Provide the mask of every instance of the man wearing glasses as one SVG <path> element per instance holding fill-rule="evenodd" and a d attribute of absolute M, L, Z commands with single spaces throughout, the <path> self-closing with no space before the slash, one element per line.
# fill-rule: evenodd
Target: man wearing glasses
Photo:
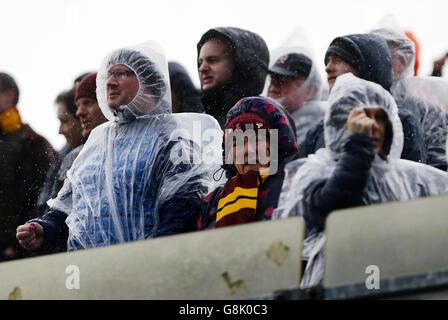
<path fill-rule="evenodd" d="M 30 250 L 39 250 L 45 253 L 105 246 L 195 230 L 199 204 L 202 198 L 217 184 L 210 177 L 218 168 L 219 156 L 216 163 L 196 162 L 178 162 L 173 149 L 183 156 L 198 152 L 207 144 L 196 139 L 175 140 L 171 132 L 195 121 L 201 123 L 203 129 L 211 128 L 220 131 L 218 123 L 211 116 L 198 114 L 171 114 L 170 88 L 167 64 L 160 48 L 152 41 L 134 47 L 115 50 L 103 59 L 97 77 L 97 93 L 98 103 L 104 115 L 109 121 L 99 126 L 92 131 L 83 149 L 68 172 L 64 185 L 56 198 L 49 201 L 50 212 L 36 222 L 43 226 L 43 232 L 16 233 L 21 245 Z M 220 141 L 213 142 L 220 147 Z"/>

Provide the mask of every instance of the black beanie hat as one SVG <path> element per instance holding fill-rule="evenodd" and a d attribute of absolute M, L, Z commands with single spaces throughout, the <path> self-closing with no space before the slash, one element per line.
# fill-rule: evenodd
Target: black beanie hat
<path fill-rule="evenodd" d="M 327 63 L 329 55 L 334 55 L 340 57 L 344 61 L 359 71 L 360 59 L 359 50 L 356 49 L 356 44 L 352 43 L 348 38 L 344 37 L 336 37 L 331 43 L 325 55 L 325 66 Z"/>

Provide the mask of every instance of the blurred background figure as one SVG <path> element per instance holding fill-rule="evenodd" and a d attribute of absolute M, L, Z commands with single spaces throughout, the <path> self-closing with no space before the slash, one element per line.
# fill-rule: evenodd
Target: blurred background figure
<path fill-rule="evenodd" d="M 411 88 L 408 83 L 413 81 L 417 78 L 421 86 L 427 81 L 415 76 L 415 67 L 416 53 L 415 44 L 405 33 L 392 16 L 387 16 L 381 26 L 381 24 L 371 32 L 382 37 L 386 40 L 391 58 L 392 66 L 392 77 L 393 83 L 391 88 L 391 92 L 400 109 L 406 109 L 413 113 L 413 114 L 421 124 L 423 130 L 425 159 L 423 162 L 427 164 L 440 169 L 446 171 L 447 167 L 445 154 L 446 144 L 446 137 L 448 133 L 447 118 L 446 112 L 441 107 L 422 97 L 416 93 L 416 87 Z"/>
<path fill-rule="evenodd" d="M 446 61 L 448 58 L 448 52 L 441 57 L 437 59 L 433 62 L 433 70 L 431 75 L 433 76 L 440 77 L 442 76 L 442 71 Z"/>
<path fill-rule="evenodd" d="M 75 102 L 75 88 L 62 92 L 57 96 L 55 101 L 57 108 L 57 116 L 60 122 L 59 133 L 65 136 L 66 144 L 59 152 L 59 160 L 56 165 L 51 167 L 47 174 L 44 186 L 41 190 L 36 207 L 31 216 L 35 217 L 44 214 L 45 210 L 48 208 L 46 202 L 50 199 L 56 196 L 62 185 L 65 178 L 65 170 L 62 174 L 60 169 L 67 155 L 73 150 L 84 143 L 85 139 L 82 134 L 80 118 L 76 115 L 77 109 Z"/>
<path fill-rule="evenodd" d="M 53 172 L 51 176 L 47 176 L 46 185 L 40 194 L 38 206 L 34 211 L 32 216 L 36 218 L 45 216 L 50 209 L 47 203 L 48 200 L 56 198 L 67 177 L 67 172 L 81 151 L 92 130 L 99 125 L 107 121 L 98 104 L 96 93 L 96 79 L 97 73 L 91 73 L 84 77 L 79 83 L 77 87 L 70 90 L 59 95 L 56 100 L 58 104 L 58 115 L 65 110 L 70 110 L 70 118 L 77 121 L 79 124 L 78 131 L 79 129 L 80 139 L 76 140 L 72 138 L 67 139 L 67 145 L 64 149 L 70 151 L 64 154 L 57 167 Z M 39 250 L 27 252 L 27 256 L 35 256 L 59 251 L 60 247 L 52 248 L 45 246 Z M 66 216 L 61 215 L 61 222 L 65 221 Z M 34 219 L 27 222 L 36 221 L 40 219 Z M 64 127 L 63 122 L 61 119 L 61 127 Z M 66 132 L 66 130 L 61 129 L 60 131 Z M 73 143 L 77 141 L 80 143 Z"/>
<path fill-rule="evenodd" d="M 169 62 L 168 65 L 171 90 L 172 110 L 173 113 L 187 112 L 191 112 L 204 113 L 204 108 L 201 99 L 200 92 L 194 85 L 191 79 L 186 70 L 183 66 L 176 62 Z"/>
<path fill-rule="evenodd" d="M 420 45 L 416 37 L 413 32 L 409 31 L 404 31 L 405 35 L 414 43 L 415 51 L 415 55 L 414 72 L 414 76 L 417 76 L 418 74 L 419 65 L 420 53 Z"/>
<path fill-rule="evenodd" d="M 420 76 L 406 79 L 406 85 L 409 91 L 415 96 L 425 100 L 443 109 L 446 115 L 448 111 L 448 79 L 440 77 L 432 76 Z"/>
<path fill-rule="evenodd" d="M 74 79 L 73 84 L 75 88 L 77 87 L 83 78 L 92 73 L 93 72 L 85 72 L 87 73 L 83 73 L 79 75 L 79 76 Z"/>
<path fill-rule="evenodd" d="M 287 53 L 280 57 L 269 70 L 270 82 L 268 89 L 268 97 L 275 99 L 282 104 L 291 115 L 294 120 L 298 146 L 302 144 L 308 131 L 324 118 L 325 110 L 325 103 L 320 101 L 322 81 L 312 60 L 299 48 L 294 49 L 288 48 Z"/>
<path fill-rule="evenodd" d="M 15 237 L 16 226 L 30 219 L 28 215 L 36 205 L 40 190 L 44 183 L 48 169 L 58 161 L 58 155 L 47 140 L 35 132 L 29 125 L 22 123 L 17 106 L 19 99 L 19 89 L 15 80 L 8 74 L 0 72 L 0 227 L 0 261 L 24 257 L 24 252 L 19 245 Z"/>
<path fill-rule="evenodd" d="M 264 90 L 264 94 L 271 98 L 275 99 L 288 111 L 292 118 L 296 131 L 297 142 L 299 149 L 305 139 L 307 132 L 321 121 L 324 117 L 326 108 L 326 104 L 322 99 L 326 96 L 324 93 L 327 89 L 323 82 L 313 57 L 311 47 L 307 38 L 300 28 L 296 28 L 285 40 L 280 47 L 270 52 L 270 67 Z"/>
<path fill-rule="evenodd" d="M 76 114 L 77 110 L 75 103 L 75 88 L 65 91 L 58 95 L 55 101 L 57 106 L 57 115 L 60 122 L 59 134 L 61 134 L 65 137 L 66 141 L 66 148 L 71 150 L 77 147 L 83 143 L 84 139 L 81 133 L 81 125 L 80 120 Z"/>
<path fill-rule="evenodd" d="M 46 202 L 50 199 L 55 198 L 62 187 L 68 171 L 81 150 L 91 131 L 97 126 L 107 121 L 100 109 L 98 103 L 96 96 L 96 73 L 91 73 L 84 77 L 80 82 L 77 87 L 62 93 L 58 96 L 56 100 L 58 107 L 58 117 L 61 123 L 61 127 L 59 132 L 65 136 L 67 140 L 67 144 L 60 153 L 60 161 L 53 171 L 51 176 L 47 176 L 46 187 L 41 192 L 38 203 L 39 211 L 35 211 L 34 217 L 41 216 L 48 208 Z"/>

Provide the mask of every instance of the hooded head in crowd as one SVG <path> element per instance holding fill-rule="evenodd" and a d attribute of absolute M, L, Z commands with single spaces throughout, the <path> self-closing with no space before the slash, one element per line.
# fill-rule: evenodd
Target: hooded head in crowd
<path fill-rule="evenodd" d="M 374 34 L 354 34 L 335 38 L 331 43 L 326 53 L 325 58 L 327 77 L 330 89 L 333 87 L 337 77 L 345 73 L 351 73 L 359 78 L 379 84 L 387 91 L 391 91 L 392 83 L 392 64 L 390 55 L 386 40 L 381 36 Z M 404 108 L 399 108 L 398 114 L 403 125 L 404 137 L 405 138 L 403 150 L 401 158 L 424 163 L 426 159 L 426 154 L 424 149 L 423 130 L 422 126 L 412 112 Z"/>
<path fill-rule="evenodd" d="M 98 72 L 97 83 L 97 95 L 100 108 L 108 120 L 129 121 L 138 118 L 156 114 L 167 113 L 171 113 L 171 96 L 169 83 L 168 70 L 162 51 L 159 46 L 152 42 L 148 42 L 138 47 L 134 47 L 119 49 L 112 52 L 104 59 Z"/>
<path fill-rule="evenodd" d="M 270 81 L 268 89 L 268 96 L 277 100 L 291 113 L 298 109 L 306 102 L 320 99 L 322 91 L 322 81 L 315 64 L 304 48 L 287 48 L 269 69 L 269 73 Z"/>
<path fill-rule="evenodd" d="M 414 69 L 416 52 L 414 43 L 402 32 L 398 30 L 385 28 L 373 30 L 372 33 L 381 36 L 387 43 L 391 57 L 392 73 L 393 84 L 390 90 L 402 113 L 405 110 L 413 114 L 422 127 L 422 143 L 423 153 L 422 162 L 446 171 L 447 166 L 445 157 L 447 130 L 446 114 L 439 103 L 434 103 L 434 100 L 426 98 L 421 92 L 424 87 L 428 87 L 435 88 L 433 82 L 430 78 L 414 77 Z M 434 90 L 430 96 L 435 97 L 443 97 L 443 91 Z"/>
<path fill-rule="evenodd" d="M 68 250 L 103 246 L 192 230 L 198 203 L 207 192 L 207 187 L 215 184 L 208 174 L 218 168 L 218 161 L 183 161 L 182 155 L 200 154 L 201 149 L 220 142 L 199 140 L 202 136 L 194 136 L 191 127 L 200 127 L 204 130 L 210 128 L 221 133 L 216 120 L 205 114 L 171 114 L 170 94 L 167 63 L 159 46 L 152 42 L 146 42 L 137 46 L 115 50 L 106 56 L 98 71 L 96 92 L 101 110 L 110 121 L 96 127 L 90 134 L 87 142 L 67 173 L 67 179 L 57 198 L 49 201 L 50 208 L 67 214 L 66 223 L 69 229 Z M 173 134 L 176 130 L 185 133 L 180 140 Z"/>
<path fill-rule="evenodd" d="M 201 38 L 197 45 L 198 55 L 198 71 L 203 95 L 202 100 L 206 113 L 215 117 L 224 129 L 225 117 L 228 111 L 240 98 L 251 96 L 256 96 L 262 93 L 269 63 L 269 52 L 265 41 L 258 35 L 249 31 L 232 27 L 219 27 L 207 31 Z"/>
<path fill-rule="evenodd" d="M 351 73 L 360 78 L 380 84 L 385 89 L 389 91 L 392 84 L 392 74 L 391 59 L 387 45 L 384 39 L 378 35 L 370 34 L 354 34 L 335 38 L 330 44 L 325 55 L 325 62 L 328 82 L 331 90 L 338 76 L 345 73 Z"/>
<path fill-rule="evenodd" d="M 238 140 L 229 141 L 230 134 L 239 128 L 243 132 L 253 131 L 257 137 L 257 145 L 253 148 L 246 145 L 238 147 L 245 150 L 240 150 L 245 155 L 244 162 L 250 161 L 251 153 L 257 161 L 262 147 L 268 149 L 266 153 L 270 161 L 269 165 L 273 170 L 272 175 L 277 171 L 285 159 L 298 152 L 298 148 L 293 127 L 289 121 L 283 107 L 276 101 L 268 98 L 256 97 L 248 97 L 240 100 L 227 114 L 226 131 L 224 141 L 224 152 L 227 157 L 232 149 L 240 149 L 237 147 L 233 148 L 234 144 L 238 142 Z M 236 155 L 239 150 L 235 150 L 232 152 L 234 164 L 230 166 L 226 165 L 226 168 L 235 173 L 235 168 L 242 175 L 251 168 L 255 167 L 259 169 L 260 163 L 254 164 L 249 163 L 239 164 Z M 266 134 L 266 139 L 260 139 L 259 131 L 264 129 Z M 272 129 L 276 131 L 275 135 L 271 133 Z M 263 146 L 259 145 L 264 142 Z M 227 163 L 229 159 L 224 161 Z M 275 139 L 278 141 L 271 141 Z"/>
<path fill-rule="evenodd" d="M 403 134 L 402 125 L 398 113 L 397 107 L 391 95 L 382 90 L 378 84 L 368 82 L 357 79 L 351 74 L 341 75 L 336 82 L 329 99 L 330 108 L 325 117 L 325 144 L 335 155 L 340 154 L 343 150 L 344 144 L 349 134 L 346 124 L 350 113 L 355 107 L 363 110 L 377 123 L 372 130 L 372 138 L 374 142 L 374 148 L 377 154 L 384 159 L 391 157 L 395 159 L 399 159 L 403 148 Z"/>
<path fill-rule="evenodd" d="M 370 33 L 378 35 L 382 37 L 386 40 L 389 50 L 391 57 L 392 73 L 392 77 L 394 82 L 404 78 L 412 77 L 414 75 L 415 55 L 415 46 L 413 42 L 405 35 L 391 29 L 382 28 L 374 30 Z"/>
<path fill-rule="evenodd" d="M 298 146 L 302 145 L 309 130 L 315 127 L 323 118 L 325 112 L 326 106 L 325 102 L 321 101 L 325 90 L 319 73 L 309 51 L 301 47 L 281 47 L 271 53 L 271 58 L 275 59 L 269 70 L 269 75 L 266 82 L 265 93 L 269 97 L 275 99 L 288 110 L 295 128 Z"/>

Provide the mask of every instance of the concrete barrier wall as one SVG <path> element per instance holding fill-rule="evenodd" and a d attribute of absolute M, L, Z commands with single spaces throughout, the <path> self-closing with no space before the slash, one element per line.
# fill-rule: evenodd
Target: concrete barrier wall
<path fill-rule="evenodd" d="M 304 229 L 304 221 L 298 217 L 275 221 L 261 222 L 213 230 L 197 232 L 113 246 L 25 259 L 0 264 L 0 299 L 232 299 L 258 296 L 281 290 L 297 288 L 300 282 L 301 266 L 300 262 Z M 372 266 L 378 267 L 380 279 L 390 278 L 448 269 L 448 196 L 442 196 L 338 211 L 332 213 L 327 220 L 326 231 L 327 240 L 325 251 L 326 257 L 324 286 L 328 288 L 355 283 L 363 283 L 373 273 L 366 268 Z M 79 275 L 79 290 L 77 279 Z"/>
<path fill-rule="evenodd" d="M 326 222 L 326 246 L 325 253 L 326 257 L 324 286 L 328 287 L 358 282 L 365 282 L 369 276 L 373 275 L 374 267 L 366 272 L 368 266 L 377 266 L 381 279 L 414 274 L 443 269 L 448 269 L 448 196 L 439 196 L 403 202 L 384 204 L 338 211 L 331 213 Z"/>
<path fill-rule="evenodd" d="M 0 299 L 230 299 L 256 296 L 282 289 L 298 287 L 300 279 L 300 260 L 304 227 L 303 221 L 298 217 L 284 220 L 261 222 L 213 230 L 197 232 L 107 247 L 50 255 L 0 263 Z"/>

